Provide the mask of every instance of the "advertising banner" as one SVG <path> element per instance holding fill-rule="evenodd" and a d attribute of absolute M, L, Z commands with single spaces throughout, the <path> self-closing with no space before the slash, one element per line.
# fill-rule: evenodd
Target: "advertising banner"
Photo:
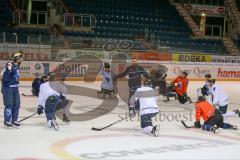
<path fill-rule="evenodd" d="M 172 54 L 172 61 L 188 62 L 212 62 L 212 57 L 211 55 L 199 54 L 195 53 L 189 54 L 176 53 Z"/>
<path fill-rule="evenodd" d="M 50 61 L 50 53 L 48 52 L 40 52 L 42 53 L 34 52 L 24 52 L 23 55 L 25 61 Z M 0 52 L 0 59 L 3 60 L 11 60 L 11 58 L 14 52 Z"/>
<path fill-rule="evenodd" d="M 188 78 L 191 80 L 203 80 L 205 74 L 210 73 L 212 77 L 220 80 L 240 80 L 240 64 L 230 64 L 208 63 L 186 62 L 178 62 L 172 63 L 174 62 L 158 61 L 139 61 L 139 65 L 143 66 L 146 71 L 150 73 L 152 69 L 159 70 L 163 73 L 167 73 L 167 79 L 173 79 L 184 71 L 188 72 Z M 105 60 L 99 60 L 94 62 L 92 61 L 65 62 L 49 62 L 23 61 L 22 63 L 20 72 L 22 80 L 31 80 L 37 76 L 48 73 L 50 71 L 55 72 L 58 76 L 67 80 L 77 80 L 88 79 L 92 81 L 99 80 L 101 77 L 101 72 L 102 66 Z M 131 66 L 131 61 L 111 61 L 111 69 L 116 73 L 122 73 L 130 64 Z M 0 61 L 0 72 L 2 73 L 7 61 Z"/>
<path fill-rule="evenodd" d="M 240 56 L 226 56 L 212 55 L 212 62 L 221 63 L 240 63 Z"/>
<path fill-rule="evenodd" d="M 202 15 L 200 14 L 204 13 L 208 16 L 221 16 L 223 17 L 226 11 L 225 7 L 223 6 L 214 6 L 206 5 L 190 4 L 184 4 L 184 6 L 189 13 L 195 15 Z"/>
<path fill-rule="evenodd" d="M 139 60 L 143 60 L 158 61 L 171 61 L 172 59 L 172 55 L 170 53 L 158 52 L 144 52 L 138 51 L 140 52 L 132 52 L 132 57 L 134 57 L 138 59 Z"/>

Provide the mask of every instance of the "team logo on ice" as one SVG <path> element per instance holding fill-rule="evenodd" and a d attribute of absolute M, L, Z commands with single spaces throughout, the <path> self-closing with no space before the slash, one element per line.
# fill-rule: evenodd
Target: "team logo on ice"
<path fill-rule="evenodd" d="M 50 149 L 54 153 L 59 157 L 66 159 L 134 159 L 159 159 L 159 156 L 164 159 L 165 158 L 175 158 L 177 157 L 188 158 L 192 159 L 191 154 L 181 154 L 184 153 L 189 152 L 197 150 L 198 154 L 198 158 L 205 158 L 209 157 L 205 153 L 208 148 L 215 148 L 228 145 L 232 145 L 236 143 L 234 143 L 221 140 L 216 140 L 204 138 L 196 137 L 185 136 L 167 135 L 162 135 L 157 138 L 155 138 L 141 134 L 107 134 L 103 135 L 99 135 L 83 136 L 62 140 L 53 144 Z M 116 145 L 112 145 L 114 141 Z M 93 145 L 96 148 L 92 148 Z M 219 151 L 216 149 L 217 153 Z"/>

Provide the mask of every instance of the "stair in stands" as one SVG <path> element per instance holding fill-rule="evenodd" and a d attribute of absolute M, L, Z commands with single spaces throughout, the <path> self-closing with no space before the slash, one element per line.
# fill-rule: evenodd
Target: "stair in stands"
<path fill-rule="evenodd" d="M 224 37 L 223 39 L 223 43 L 226 48 L 227 52 L 231 54 L 229 55 L 239 55 L 240 54 L 240 50 L 238 48 L 234 43 L 229 37 Z"/>
<path fill-rule="evenodd" d="M 238 7 L 236 5 L 236 0 L 225 0 L 225 5 L 230 16 L 234 23 L 236 27 L 235 28 L 235 33 L 240 36 L 240 14 L 238 10 Z"/>
<path fill-rule="evenodd" d="M 196 36 L 202 36 L 202 32 L 199 29 L 197 25 L 194 21 L 189 14 L 189 12 L 184 8 L 182 4 L 178 3 L 177 3 L 170 1 L 170 3 L 172 3 L 176 8 L 180 14 L 184 19 L 192 30 L 192 31 L 195 37 Z"/>

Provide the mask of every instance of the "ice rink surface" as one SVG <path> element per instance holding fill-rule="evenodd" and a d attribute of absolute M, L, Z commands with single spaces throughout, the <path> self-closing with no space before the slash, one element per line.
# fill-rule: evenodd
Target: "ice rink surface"
<path fill-rule="evenodd" d="M 58 114 L 60 118 L 57 119 L 60 128 L 58 132 L 47 127 L 45 115 L 37 115 L 22 122 L 20 129 L 5 129 L 3 126 L 3 108 L 2 95 L 0 101 L 1 106 L 0 111 L 0 159 L 62 159 L 154 159 L 240 159 L 239 153 L 240 149 L 240 131 L 228 130 L 221 130 L 215 134 L 197 129 L 186 129 L 181 125 L 180 120 L 185 120 L 187 124 L 192 125 L 195 120 L 194 116 L 195 112 L 194 105 L 189 103 L 182 105 L 174 100 L 167 103 L 162 102 L 163 97 L 159 96 L 158 102 L 161 112 L 154 121 L 154 124 L 160 124 L 160 133 L 159 137 L 155 137 L 143 134 L 141 129 L 139 120 L 137 118 L 133 120 L 127 119 L 111 127 L 101 131 L 94 131 L 90 129 L 93 127 L 103 127 L 118 120 L 128 112 L 127 105 L 124 101 L 128 95 L 127 84 L 124 82 L 119 83 L 119 94 L 118 99 L 108 99 L 102 100 L 97 98 L 96 93 L 100 86 L 100 82 L 89 83 L 81 82 L 67 82 L 68 86 L 68 98 L 71 100 L 70 113 L 71 124 L 63 126 L 61 118 L 61 110 Z M 230 98 L 230 104 L 227 111 L 240 108 L 240 82 L 217 82 L 228 94 Z M 36 97 L 27 97 L 21 96 L 21 107 L 19 120 L 34 113 L 37 109 L 38 101 Z M 196 92 L 197 88 L 202 87 L 204 82 L 190 82 L 188 92 L 194 102 L 197 96 Z M 20 93 L 31 94 L 31 82 L 21 82 Z M 239 126 L 240 121 L 240 117 L 226 117 L 225 121 Z"/>

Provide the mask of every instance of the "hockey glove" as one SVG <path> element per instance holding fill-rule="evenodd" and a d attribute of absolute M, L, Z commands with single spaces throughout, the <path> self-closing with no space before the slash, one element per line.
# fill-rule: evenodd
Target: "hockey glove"
<path fill-rule="evenodd" d="M 67 98 L 63 95 L 61 93 L 59 97 L 62 101 L 66 99 Z"/>
<path fill-rule="evenodd" d="M 208 93 L 209 89 L 205 86 L 204 85 L 202 89 L 201 87 L 201 92 L 203 96 L 208 96 Z"/>
<path fill-rule="evenodd" d="M 201 126 L 200 121 L 196 122 L 198 121 L 194 122 L 195 129 L 196 128 L 201 128 Z"/>
<path fill-rule="evenodd" d="M 193 103 L 190 97 L 188 97 L 186 91 L 183 95 L 183 96 L 186 100 L 187 101 L 190 103 Z"/>
<path fill-rule="evenodd" d="M 187 98 L 187 94 L 186 92 L 182 95 Z"/>
<path fill-rule="evenodd" d="M 44 107 L 40 105 L 38 105 L 38 107 L 37 111 L 38 115 L 41 115 L 43 113 Z"/>
<path fill-rule="evenodd" d="M 8 71 L 12 71 L 13 67 L 12 62 L 11 64 L 10 62 L 6 64 L 6 67 Z"/>

